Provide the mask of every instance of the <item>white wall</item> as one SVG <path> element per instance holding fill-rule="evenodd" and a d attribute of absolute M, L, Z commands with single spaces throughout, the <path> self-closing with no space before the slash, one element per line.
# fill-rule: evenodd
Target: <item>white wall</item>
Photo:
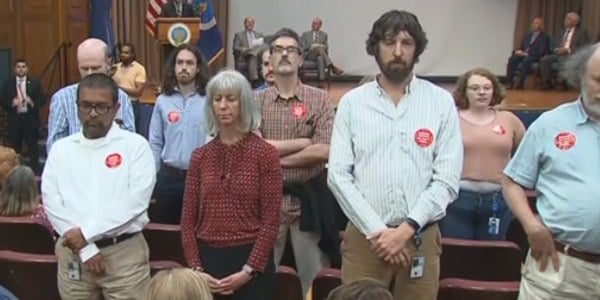
<path fill-rule="evenodd" d="M 373 57 L 367 55 L 365 49 L 365 41 L 374 21 L 383 13 L 391 9 L 402 9 L 416 14 L 428 36 L 429 44 L 416 67 L 417 74 L 429 76 L 457 76 L 472 67 L 486 67 L 495 73 L 503 76 L 507 59 L 512 49 L 517 4 L 517 0 L 372 0 L 368 1 L 352 0 L 230 0 L 229 9 L 229 37 L 227 53 L 229 67 L 233 66 L 231 47 L 234 33 L 243 30 L 243 19 L 248 16 L 254 17 L 256 21 L 255 30 L 268 34 L 272 34 L 282 27 L 289 27 L 300 33 L 310 29 L 311 20 L 317 15 L 323 19 L 323 30 L 329 33 L 330 54 L 333 60 L 345 70 L 347 75 L 363 75 L 376 73 L 378 69 Z"/>

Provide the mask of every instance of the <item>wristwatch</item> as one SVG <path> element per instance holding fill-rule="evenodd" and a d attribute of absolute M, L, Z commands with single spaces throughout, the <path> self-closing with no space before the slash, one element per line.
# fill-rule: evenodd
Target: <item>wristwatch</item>
<path fill-rule="evenodd" d="M 242 267 L 242 270 L 252 277 L 256 277 L 258 274 L 258 272 L 253 269 L 253 268 L 246 264 Z"/>

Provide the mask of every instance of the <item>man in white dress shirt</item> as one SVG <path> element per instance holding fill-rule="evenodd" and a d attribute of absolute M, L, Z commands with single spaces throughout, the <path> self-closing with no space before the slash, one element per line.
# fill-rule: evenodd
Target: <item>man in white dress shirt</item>
<path fill-rule="evenodd" d="M 414 65 L 426 47 L 427 39 L 415 15 L 408 12 L 394 10 L 384 14 L 375 22 L 366 44 L 367 53 L 374 56 L 381 72 L 374 80 L 350 91 L 340 100 L 333 128 L 328 167 L 328 184 L 350 221 L 342 246 L 342 282 L 348 283 L 367 277 L 375 279 L 387 286 L 394 285 L 394 299 L 437 299 L 441 242 L 440 232 L 436 222 L 444 216 L 447 205 L 456 198 L 462 165 L 463 151 L 457 112 L 451 95 L 441 88 L 414 75 Z"/>
<path fill-rule="evenodd" d="M 56 244 L 55 251 L 58 258 L 58 288 L 62 299 L 100 299 L 102 295 L 107 299 L 145 299 L 150 280 L 149 251 L 141 231 L 148 222 L 147 211 L 151 194 L 156 180 L 154 159 L 148 142 L 140 135 L 121 129 L 113 120 L 119 108 L 118 86 L 107 74 L 92 74 L 82 79 L 77 89 L 77 114 L 83 128 L 80 132 L 56 141 L 49 154 L 42 177 L 43 204 L 49 220 L 60 237 Z"/>

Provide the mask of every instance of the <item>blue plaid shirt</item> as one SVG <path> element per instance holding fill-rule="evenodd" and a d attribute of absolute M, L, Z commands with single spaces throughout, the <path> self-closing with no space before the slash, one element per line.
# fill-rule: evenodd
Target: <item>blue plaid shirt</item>
<path fill-rule="evenodd" d="M 46 146 L 47 153 L 49 153 L 53 143 L 60 139 L 71 135 L 80 131 L 81 125 L 77 115 L 77 108 L 76 104 L 78 83 L 64 87 L 56 92 L 51 98 L 48 121 L 48 136 Z M 121 128 L 130 131 L 135 132 L 134 115 L 130 99 L 125 92 L 119 89 L 118 99 L 120 106 L 115 118 L 123 121 Z"/>

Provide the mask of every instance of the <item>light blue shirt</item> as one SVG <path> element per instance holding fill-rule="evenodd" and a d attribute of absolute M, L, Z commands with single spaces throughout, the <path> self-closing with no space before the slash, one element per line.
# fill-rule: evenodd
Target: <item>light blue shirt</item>
<path fill-rule="evenodd" d="M 77 106 L 76 104 L 78 83 L 64 87 L 56 92 L 51 99 L 48 120 L 48 134 L 46 146 L 47 153 L 50 153 L 51 146 L 58 140 L 76 133 L 80 131 L 81 125 L 77 115 Z M 123 121 L 121 128 L 135 133 L 135 126 L 133 109 L 128 95 L 120 89 L 118 91 L 118 99 L 120 106 L 115 118 Z"/>
<path fill-rule="evenodd" d="M 503 172 L 519 185 L 529 189 L 535 188 L 537 192 L 537 208 L 542 221 L 556 239 L 583 251 L 600 254 L 600 125 L 589 119 L 580 99 L 560 106 L 541 115 L 527 130 L 519 147 L 512 159 Z"/>
<path fill-rule="evenodd" d="M 162 94 L 158 96 L 153 112 L 150 124 L 149 135 L 149 140 L 155 161 L 157 170 L 159 170 L 162 162 L 172 167 L 188 170 L 189 163 L 193 150 L 205 144 L 207 139 L 206 122 L 204 112 L 206 98 L 196 93 L 184 100 L 183 95 L 177 91 L 171 95 Z"/>
<path fill-rule="evenodd" d="M 452 96 L 445 90 L 427 81 L 413 77 L 402 99 L 396 106 L 375 80 L 350 91 L 341 98 L 334 122 L 328 165 L 328 185 L 351 222 L 366 236 L 392 225 L 400 224 L 404 218 L 412 218 L 422 227 L 445 216 L 446 206 L 456 198 L 463 161 L 463 148 L 458 116 Z"/>

